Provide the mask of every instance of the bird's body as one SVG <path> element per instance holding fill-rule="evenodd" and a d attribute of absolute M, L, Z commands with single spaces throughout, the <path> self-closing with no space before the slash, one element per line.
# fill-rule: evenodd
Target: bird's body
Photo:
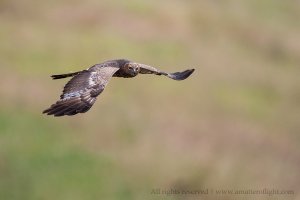
<path fill-rule="evenodd" d="M 171 73 L 167 73 L 160 71 L 153 67 L 146 65 L 134 62 L 124 59 L 120 59 L 116 60 L 112 60 L 97 64 L 91 67 L 86 70 L 70 73 L 50 76 L 54 79 L 60 79 L 68 77 L 72 77 L 70 81 L 65 85 L 64 89 L 59 101 L 58 101 L 49 108 L 42 112 L 51 115 L 57 116 L 70 115 L 74 115 L 78 113 L 83 113 L 88 111 L 92 106 L 95 102 L 98 95 L 102 92 L 109 81 L 111 77 L 116 77 L 131 78 L 136 76 L 140 73 L 143 74 L 147 74 L 164 75 L 172 79 L 177 80 L 183 80 L 190 76 L 193 73 L 194 69 L 188 70 L 181 72 Z"/>

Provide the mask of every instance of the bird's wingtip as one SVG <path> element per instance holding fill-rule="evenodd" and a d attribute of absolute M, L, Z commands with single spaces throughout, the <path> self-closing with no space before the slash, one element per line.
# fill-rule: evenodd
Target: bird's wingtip
<path fill-rule="evenodd" d="M 171 73 L 167 76 L 170 78 L 174 80 L 181 81 L 179 80 L 184 80 L 190 76 L 195 70 L 196 69 L 187 69 L 187 70 L 180 72 Z"/>

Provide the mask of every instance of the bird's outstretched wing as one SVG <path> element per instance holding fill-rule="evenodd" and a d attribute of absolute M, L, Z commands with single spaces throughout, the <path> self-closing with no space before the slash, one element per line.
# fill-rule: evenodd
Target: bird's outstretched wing
<path fill-rule="evenodd" d="M 43 111 L 43 113 L 56 116 L 73 115 L 86 112 L 92 107 L 95 102 L 97 97 L 104 89 L 110 79 L 113 75 L 119 68 L 114 66 L 110 66 L 104 65 L 106 66 L 96 66 L 89 68 L 91 69 L 81 71 L 77 73 L 74 73 L 74 77 L 66 84 L 62 93 L 59 100 L 49 108 Z M 51 76 L 54 78 L 60 75 Z"/>
<path fill-rule="evenodd" d="M 151 66 L 146 65 L 142 64 L 140 66 L 140 72 L 138 73 L 145 74 L 151 74 L 160 75 L 164 75 L 174 80 L 183 80 L 189 77 L 194 71 L 194 69 L 188 69 L 184 71 L 180 72 L 168 73 L 161 71 Z"/>

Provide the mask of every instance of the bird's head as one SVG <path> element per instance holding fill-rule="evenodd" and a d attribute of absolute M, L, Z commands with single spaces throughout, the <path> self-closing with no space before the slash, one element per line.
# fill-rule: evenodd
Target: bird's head
<path fill-rule="evenodd" d="M 125 63 L 123 67 L 123 69 L 125 72 L 131 76 L 135 76 L 139 74 L 138 73 L 140 72 L 140 67 L 138 63 L 130 62 L 126 63 Z"/>

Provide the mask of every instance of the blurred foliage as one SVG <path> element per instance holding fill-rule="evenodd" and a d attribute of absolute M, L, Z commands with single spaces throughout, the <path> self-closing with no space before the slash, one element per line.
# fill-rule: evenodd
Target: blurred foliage
<path fill-rule="evenodd" d="M 296 193 L 292 198 L 299 198 L 300 175 L 299 171 L 300 161 L 299 138 L 300 124 L 300 54 L 300 1 L 260 0 L 194 1 L 106 1 L 69 1 L 0 0 L 0 96 L 0 200 L 28 199 L 143 199 L 182 198 L 178 196 L 163 196 L 150 194 L 154 188 L 181 188 L 186 189 L 221 188 L 262 189 L 267 188 L 290 189 Z M 51 81 L 49 74 L 80 70 L 100 62 L 115 58 L 126 58 L 155 66 L 167 71 L 174 71 L 194 67 L 196 71 L 191 78 L 182 82 L 175 82 L 162 77 L 141 75 L 134 79 L 113 79 L 92 109 L 86 114 L 73 117 L 56 118 L 44 116 L 40 113 L 58 98 L 61 89 L 67 80 Z M 256 199 L 271 199 L 267 196 L 255 196 Z M 235 199 L 235 196 L 226 196 L 226 199 Z M 253 199 L 251 195 L 243 198 Z"/>

